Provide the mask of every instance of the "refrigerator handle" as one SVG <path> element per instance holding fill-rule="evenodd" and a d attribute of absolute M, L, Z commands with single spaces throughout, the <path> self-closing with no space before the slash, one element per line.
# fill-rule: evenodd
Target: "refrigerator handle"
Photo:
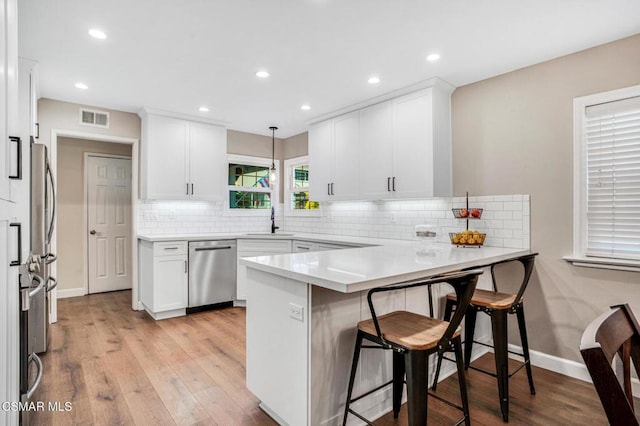
<path fill-rule="evenodd" d="M 36 353 L 32 353 L 29 357 L 29 362 L 34 361 L 37 367 L 37 375 L 35 381 L 27 391 L 26 394 L 26 398 L 29 399 L 32 397 L 35 391 L 38 387 L 41 381 L 43 373 L 43 366 L 42 362 Z"/>
<path fill-rule="evenodd" d="M 55 183 L 52 171 L 47 159 L 47 166 L 46 164 L 47 173 L 51 182 L 51 189 L 53 202 L 52 203 L 52 211 L 50 223 L 47 238 L 47 244 L 51 243 L 52 236 L 54 228 L 56 211 L 56 205 L 57 203 L 55 191 Z"/>
<path fill-rule="evenodd" d="M 44 289 L 44 281 L 39 275 L 35 274 L 34 273 L 31 277 L 32 279 L 37 281 L 38 283 L 37 287 L 33 288 L 35 289 L 29 291 L 28 294 L 29 298 L 33 298 L 34 297 Z"/>
<path fill-rule="evenodd" d="M 50 292 L 57 287 L 58 284 L 57 279 L 51 276 L 49 276 L 47 280 L 47 285 L 46 292 L 48 293 Z M 48 285 L 49 281 L 53 281 L 53 285 Z"/>

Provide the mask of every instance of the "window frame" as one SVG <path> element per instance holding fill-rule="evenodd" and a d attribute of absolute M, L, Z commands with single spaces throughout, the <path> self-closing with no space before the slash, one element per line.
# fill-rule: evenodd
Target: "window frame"
<path fill-rule="evenodd" d="M 224 210 L 224 216 L 261 216 L 270 217 L 271 213 L 271 208 L 265 209 L 231 209 L 229 203 L 229 192 L 236 188 L 247 188 L 245 187 L 238 187 L 228 184 L 228 169 L 230 164 L 241 164 L 257 166 L 266 166 L 270 168 L 272 163 L 271 158 L 259 157 L 234 154 L 228 154 L 226 164 L 226 172 L 225 176 L 227 183 L 225 187 Z M 270 193 L 271 205 L 278 212 L 279 196 L 279 182 L 277 181 L 274 183 L 270 183 L 270 189 L 256 188 L 251 188 L 252 192 L 259 192 Z M 279 171 L 279 160 L 275 159 L 275 164 L 276 170 Z"/>
<path fill-rule="evenodd" d="M 575 266 L 581 266 L 608 269 L 632 271 L 640 272 L 640 261 L 621 258 L 605 258 L 586 255 L 587 201 L 586 145 L 585 127 L 587 118 L 586 113 L 587 107 L 608 102 L 613 102 L 633 97 L 640 97 L 640 85 L 574 98 L 573 105 L 574 126 L 573 167 L 573 255 L 563 257 Z"/>
<path fill-rule="evenodd" d="M 303 165 L 309 165 L 309 156 L 306 155 L 285 160 L 284 163 L 284 173 L 283 173 L 285 181 L 284 192 L 284 212 L 285 216 L 322 217 L 322 202 L 319 203 L 319 208 L 314 210 L 298 209 L 292 209 L 291 204 L 291 194 L 297 192 L 303 192 L 298 188 L 292 187 L 293 179 L 293 169 L 298 166 Z"/>

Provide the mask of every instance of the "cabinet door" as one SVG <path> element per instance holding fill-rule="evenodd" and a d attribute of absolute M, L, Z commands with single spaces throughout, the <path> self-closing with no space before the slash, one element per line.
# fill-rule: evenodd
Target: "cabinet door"
<path fill-rule="evenodd" d="M 170 310 L 186 308 L 188 300 L 188 265 L 186 256 L 164 256 L 164 257 L 154 257 L 154 296 L 153 311 L 156 313 Z"/>
<path fill-rule="evenodd" d="M 361 196 L 365 199 L 378 200 L 392 197 L 391 182 L 393 175 L 393 166 L 392 162 L 393 154 L 393 129 L 392 125 L 393 117 L 392 102 L 385 102 L 362 110 L 360 116 L 360 126 L 361 132 L 360 167 L 359 180 Z"/>
<path fill-rule="evenodd" d="M 353 200 L 359 198 L 359 182 L 360 148 L 359 137 L 360 129 L 359 112 L 354 112 L 334 119 L 333 158 L 333 178 L 331 188 L 331 199 L 336 200 Z"/>
<path fill-rule="evenodd" d="M 9 138 L 8 99 L 8 87 L 9 79 L 8 74 L 9 62 L 7 45 L 6 41 L 10 33 L 8 18 L 8 1 L 2 0 L 0 3 L 0 34 L 2 38 L 0 45 L 0 142 L 0 199 L 10 200 L 10 182 L 8 178 L 10 171 L 10 155 L 11 147 L 9 142 Z"/>
<path fill-rule="evenodd" d="M 226 155 L 227 151 L 226 136 L 226 129 L 222 127 L 197 123 L 190 125 L 189 170 L 190 199 L 195 200 L 222 200 L 224 194 L 223 189 L 226 179 Z"/>
<path fill-rule="evenodd" d="M 143 141 L 145 154 L 144 162 L 146 185 L 147 190 L 145 199 L 187 199 L 188 166 L 187 145 L 188 123 L 177 119 L 155 116 L 148 116 L 145 125 L 147 138 Z"/>
<path fill-rule="evenodd" d="M 432 113 L 432 102 L 431 89 L 393 100 L 393 158 L 395 185 L 395 196 L 404 198 L 427 197 L 433 196 L 433 136 Z"/>
<path fill-rule="evenodd" d="M 312 126 L 309 130 L 308 142 L 309 160 L 309 187 L 310 199 L 317 201 L 326 201 L 330 199 L 329 186 L 332 180 L 333 136 L 333 130 L 332 121 L 329 120 Z"/>

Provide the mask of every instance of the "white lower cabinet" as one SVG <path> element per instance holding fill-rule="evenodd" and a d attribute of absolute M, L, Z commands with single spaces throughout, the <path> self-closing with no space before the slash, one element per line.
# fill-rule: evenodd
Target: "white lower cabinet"
<path fill-rule="evenodd" d="M 139 267 L 140 299 L 146 311 L 156 320 L 185 315 L 188 302 L 188 245 L 187 241 L 161 242 L 155 242 L 139 241 Z"/>
<path fill-rule="evenodd" d="M 237 288 L 236 301 L 245 301 L 247 297 L 246 276 L 246 267 L 240 264 L 240 259 L 244 257 L 251 257 L 292 253 L 292 240 L 246 239 L 239 239 L 237 242 Z"/>

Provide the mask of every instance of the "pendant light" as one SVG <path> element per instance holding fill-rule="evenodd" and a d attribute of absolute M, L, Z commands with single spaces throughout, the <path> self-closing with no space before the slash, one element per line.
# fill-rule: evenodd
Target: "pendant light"
<path fill-rule="evenodd" d="M 277 181 L 277 173 L 275 165 L 275 130 L 278 130 L 278 127 L 272 126 L 268 128 L 272 131 L 272 163 L 269 175 L 269 180 L 270 184 L 275 184 Z"/>

